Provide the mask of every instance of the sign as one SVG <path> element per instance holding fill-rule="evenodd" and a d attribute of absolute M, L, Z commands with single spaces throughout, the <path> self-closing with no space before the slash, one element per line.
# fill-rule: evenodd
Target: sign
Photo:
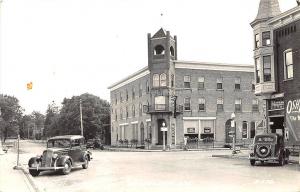
<path fill-rule="evenodd" d="M 295 141 L 299 141 L 300 137 L 300 128 L 299 130 L 300 124 L 300 99 L 296 98 L 298 99 L 291 99 L 287 101 L 286 108 L 286 124 L 289 129 L 290 133 L 290 135 L 294 137 L 295 139 Z"/>
<path fill-rule="evenodd" d="M 195 128 L 187 128 L 187 133 L 195 133 Z"/>
<path fill-rule="evenodd" d="M 175 125 L 173 122 L 171 125 L 171 134 L 172 140 L 172 144 L 175 144 L 176 142 L 175 138 L 176 140 L 175 136 L 176 137 Z"/>
<path fill-rule="evenodd" d="M 161 127 L 161 131 L 164 131 L 162 132 L 167 131 L 168 131 L 168 128 L 166 127 Z"/>
<path fill-rule="evenodd" d="M 275 99 L 270 101 L 270 105 L 269 110 L 273 110 L 284 109 L 284 103 L 283 99 Z"/>
<path fill-rule="evenodd" d="M 209 127 L 204 127 L 204 133 L 211 133 L 211 128 Z"/>

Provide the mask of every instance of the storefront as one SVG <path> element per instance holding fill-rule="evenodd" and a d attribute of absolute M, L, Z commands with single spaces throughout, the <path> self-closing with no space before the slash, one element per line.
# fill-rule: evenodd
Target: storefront
<path fill-rule="evenodd" d="M 215 139 L 215 122 L 216 118 L 214 117 L 183 117 L 184 136 L 192 139 L 196 138 L 199 139 L 203 139 L 210 138 Z"/>
<path fill-rule="evenodd" d="M 286 124 L 285 131 L 285 137 L 287 142 L 291 144 L 300 144 L 300 99 L 300 94 L 295 94 L 297 95 L 291 95 L 290 97 L 286 98 L 286 114 L 285 119 L 286 121 L 285 126 Z"/>

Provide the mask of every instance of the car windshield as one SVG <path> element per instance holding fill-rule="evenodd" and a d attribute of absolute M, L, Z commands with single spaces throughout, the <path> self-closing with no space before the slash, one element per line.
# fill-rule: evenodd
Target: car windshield
<path fill-rule="evenodd" d="M 49 140 L 47 144 L 48 148 L 69 148 L 70 146 L 70 140 L 66 139 L 58 139 L 54 140 Z"/>
<path fill-rule="evenodd" d="M 255 142 L 256 143 L 271 143 L 275 142 L 275 137 L 271 136 L 258 136 L 260 137 L 256 137 Z"/>

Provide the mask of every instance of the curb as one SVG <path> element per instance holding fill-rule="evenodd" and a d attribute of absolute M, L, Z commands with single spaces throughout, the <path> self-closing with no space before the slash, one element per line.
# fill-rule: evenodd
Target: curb
<path fill-rule="evenodd" d="M 248 160 L 248 156 L 242 156 L 228 155 L 212 155 L 212 157 L 226 158 L 229 159 L 243 159 Z M 289 160 L 289 163 L 295 164 L 299 164 L 300 163 L 296 160 Z"/>
<path fill-rule="evenodd" d="M 29 173 L 28 171 L 27 173 L 27 169 L 22 165 L 18 166 L 20 167 L 14 167 L 15 170 L 19 170 L 23 172 L 22 173 L 26 178 L 27 179 L 30 190 L 30 191 L 37 192 L 42 192 L 42 190 L 40 190 L 40 189 L 35 183 L 33 178 Z"/>

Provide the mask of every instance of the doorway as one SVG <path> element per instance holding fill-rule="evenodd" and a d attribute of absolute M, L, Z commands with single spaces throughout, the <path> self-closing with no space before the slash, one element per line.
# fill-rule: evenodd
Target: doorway
<path fill-rule="evenodd" d="M 281 135 L 284 135 L 284 117 L 282 116 L 278 117 L 270 117 L 269 125 L 272 121 L 272 125 L 270 125 L 270 129 L 272 133 L 277 133 Z"/>
<path fill-rule="evenodd" d="M 233 120 L 229 119 L 228 119 L 225 124 L 225 143 L 232 143 L 233 141 L 233 137 L 231 137 L 229 133 L 230 131 L 234 131 L 232 127 L 231 126 L 231 121 Z M 233 133 L 236 134 L 236 133 L 237 132 Z"/>
<path fill-rule="evenodd" d="M 157 123 L 158 127 L 157 125 L 158 129 L 158 145 L 163 145 L 163 132 L 161 130 L 162 125 L 164 122 L 166 127 L 169 125 L 167 125 L 165 120 L 163 119 L 158 119 L 157 121 L 158 125 Z M 167 133 L 165 133 L 165 144 L 167 144 Z"/>

